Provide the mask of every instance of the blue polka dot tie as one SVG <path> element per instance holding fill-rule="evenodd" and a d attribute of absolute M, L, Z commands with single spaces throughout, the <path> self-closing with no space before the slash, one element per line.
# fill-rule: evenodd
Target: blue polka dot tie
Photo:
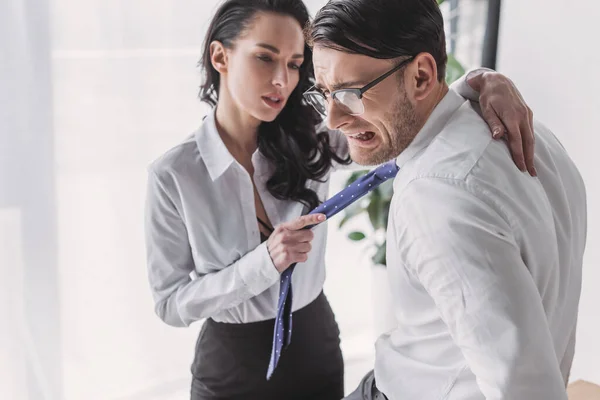
<path fill-rule="evenodd" d="M 394 159 L 389 162 L 380 166 L 361 177 L 333 197 L 323 203 L 309 213 L 310 214 L 321 213 L 330 218 L 377 187 L 383 182 L 396 176 L 398 169 Z M 267 379 L 270 379 L 276 367 L 281 356 L 282 351 L 291 343 L 292 325 L 292 288 L 291 281 L 295 264 L 293 264 L 281 274 L 280 281 L 280 288 L 278 304 L 278 309 L 275 321 L 272 350 L 269 366 L 267 373 Z M 315 225 L 304 228 L 310 230 Z"/>

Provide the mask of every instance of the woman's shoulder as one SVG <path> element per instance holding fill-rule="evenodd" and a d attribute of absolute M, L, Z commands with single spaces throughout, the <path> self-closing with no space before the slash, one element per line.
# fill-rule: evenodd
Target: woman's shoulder
<path fill-rule="evenodd" d="M 199 154 L 195 138 L 197 133 L 196 131 L 186 137 L 184 140 L 169 149 L 155 159 L 149 164 L 148 169 L 160 177 L 172 174 L 187 170 L 191 164 L 197 162 Z"/>

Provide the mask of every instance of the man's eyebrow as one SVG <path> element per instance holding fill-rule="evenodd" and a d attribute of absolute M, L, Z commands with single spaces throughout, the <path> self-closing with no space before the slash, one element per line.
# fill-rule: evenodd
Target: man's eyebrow
<path fill-rule="evenodd" d="M 350 88 L 359 88 L 365 85 L 363 81 L 355 80 L 354 80 L 352 81 L 337 82 L 331 85 L 331 88 L 333 91 L 341 89 Z M 320 90 L 324 90 L 323 85 L 319 84 L 318 82 L 315 86 L 315 87 Z"/>
<path fill-rule="evenodd" d="M 280 54 L 280 50 L 276 47 L 272 45 L 264 43 L 258 43 L 257 46 L 262 47 L 266 49 L 271 51 L 276 54 Z M 294 55 L 291 57 L 295 59 L 300 58 L 304 58 L 304 55 L 299 53 Z"/>

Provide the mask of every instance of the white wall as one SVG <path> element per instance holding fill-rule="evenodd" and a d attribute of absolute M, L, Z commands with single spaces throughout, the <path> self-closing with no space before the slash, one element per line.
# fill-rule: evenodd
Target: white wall
<path fill-rule="evenodd" d="M 566 1 L 560 0 L 503 0 L 502 5 L 501 27 L 497 69 L 514 80 L 536 117 L 552 129 L 578 165 L 586 183 L 588 195 L 588 238 L 584 266 L 583 286 L 580 307 L 576 354 L 571 379 L 588 379 L 600 383 L 600 270 L 598 266 L 600 259 L 599 243 L 600 237 L 600 179 L 596 174 L 600 161 L 598 132 L 600 124 L 600 79 L 598 69 L 600 65 L 600 46 L 597 41 L 597 30 L 600 13 L 600 2 L 589 0 Z"/>

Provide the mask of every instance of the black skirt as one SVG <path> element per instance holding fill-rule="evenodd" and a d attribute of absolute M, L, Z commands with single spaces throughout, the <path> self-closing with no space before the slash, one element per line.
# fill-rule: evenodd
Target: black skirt
<path fill-rule="evenodd" d="M 270 380 L 265 380 L 271 353 L 274 319 L 252 323 L 242 324 L 220 323 L 208 318 L 203 326 L 196 345 L 195 359 L 192 365 L 192 379 L 191 400 L 255 399 L 314 400 L 338 400 L 343 398 L 343 360 L 340 348 L 339 330 L 331 308 L 324 294 L 322 292 L 312 303 L 293 313 L 293 330 L 291 344 L 283 352 L 277 367 Z"/>

